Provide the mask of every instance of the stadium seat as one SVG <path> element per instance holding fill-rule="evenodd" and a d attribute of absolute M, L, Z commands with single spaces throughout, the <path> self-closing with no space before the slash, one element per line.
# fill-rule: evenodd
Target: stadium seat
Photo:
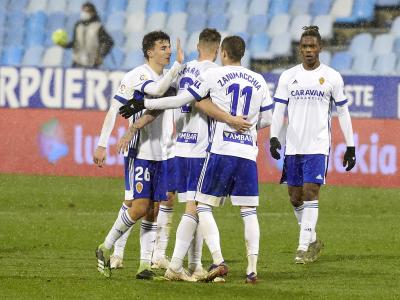
<path fill-rule="evenodd" d="M 71 14 L 67 15 L 67 18 L 65 24 L 65 29 L 68 33 L 69 39 L 73 39 L 72 38 L 74 27 L 76 23 L 79 19 L 80 18 L 79 14 L 75 13 L 73 14 Z"/>
<path fill-rule="evenodd" d="M 277 15 L 286 14 L 289 12 L 289 5 L 291 1 L 289 0 L 272 0 L 274 1 L 270 1 L 270 6 L 268 11 L 268 15 L 272 17 Z"/>
<path fill-rule="evenodd" d="M 227 6 L 227 14 L 229 15 L 246 14 L 248 10 L 248 0 L 229 0 Z"/>
<path fill-rule="evenodd" d="M 43 52 L 44 50 L 44 48 L 40 46 L 36 46 L 27 49 L 23 57 L 22 64 L 22 65 L 31 66 L 41 66 Z"/>
<path fill-rule="evenodd" d="M 135 12 L 128 15 L 128 18 L 125 27 L 125 32 L 128 33 L 133 32 L 137 32 L 144 31 L 145 25 L 145 13 L 141 11 L 137 11 L 139 12 Z"/>
<path fill-rule="evenodd" d="M 227 18 L 225 14 L 220 15 L 214 14 L 213 14 L 209 16 L 208 23 L 208 27 L 217 29 L 218 31 L 222 31 L 226 30 L 227 26 Z"/>
<path fill-rule="evenodd" d="M 331 60 L 330 65 L 330 66 L 336 70 L 341 73 L 350 73 L 351 71 L 352 62 L 353 58 L 352 53 L 348 51 L 338 51 L 340 52 L 335 52 Z"/>
<path fill-rule="evenodd" d="M 10 11 L 7 13 L 6 26 L 6 27 L 10 28 L 14 28 L 19 27 L 19 28 L 24 27 L 26 19 L 26 17 L 24 13 L 20 11 Z"/>
<path fill-rule="evenodd" d="M 312 1 L 312 2 L 309 9 L 309 13 L 314 16 L 323 15 L 328 15 L 331 9 L 332 4 L 332 0 L 319 0 L 317 1 Z"/>
<path fill-rule="evenodd" d="M 254 34 L 251 36 L 248 49 L 250 53 L 250 56 L 255 58 L 259 57 L 263 57 L 264 55 L 267 51 L 268 50 L 270 41 L 268 37 L 265 33 L 257 33 L 259 34 Z"/>
<path fill-rule="evenodd" d="M 29 4 L 27 6 L 27 11 L 28 13 L 32 13 L 38 11 L 46 11 L 48 2 L 48 0 L 30 0 Z M 68 11 L 71 11 L 68 6 Z M 70 0 L 68 1 L 72 1 L 74 0 Z"/>
<path fill-rule="evenodd" d="M 162 30 L 166 29 L 165 28 L 166 20 L 167 17 L 165 12 L 157 12 L 150 15 L 147 20 L 146 27 L 145 27 L 147 31 Z"/>
<path fill-rule="evenodd" d="M 143 52 L 140 50 L 134 50 L 136 51 L 129 52 L 126 56 L 123 64 L 123 68 L 126 69 L 132 69 L 143 64 L 145 60 L 144 59 Z"/>
<path fill-rule="evenodd" d="M 24 27 L 16 27 L 15 29 L 11 31 L 12 30 L 6 31 L 4 42 L 4 44 L 7 46 L 19 46 L 23 45 L 24 39 L 25 34 Z"/>
<path fill-rule="evenodd" d="M 197 47 L 199 35 L 201 31 L 200 30 L 198 31 L 192 32 L 187 40 L 186 46 L 184 50 L 185 50 L 186 53 L 189 53 L 193 51 L 197 51 Z"/>
<path fill-rule="evenodd" d="M 3 28 L 5 28 L 2 26 L 5 26 L 6 19 L 6 15 L 5 11 L 1 11 L 0 9 L 0 27 Z"/>
<path fill-rule="evenodd" d="M 112 70 L 121 70 L 127 67 L 123 66 L 123 64 L 125 58 L 125 53 L 120 48 L 114 47 L 111 52 L 105 58 L 104 63 L 103 65 L 105 69 Z"/>
<path fill-rule="evenodd" d="M 142 47 L 142 40 L 144 36 L 144 32 L 140 31 L 136 31 L 138 32 L 130 32 L 127 36 L 127 38 L 125 44 L 125 48 L 129 50 L 129 51 L 136 50 L 140 50 Z"/>
<path fill-rule="evenodd" d="M 23 11 L 27 8 L 28 4 L 28 0 L 13 0 L 8 2 L 8 9 L 10 10 Z M 7 3 L 8 1 L 4 1 Z M 1 0 L 3 1 L 5 0 Z"/>
<path fill-rule="evenodd" d="M 46 50 L 43 56 L 42 61 L 42 66 L 48 67 L 53 66 L 62 66 L 63 56 L 64 49 L 58 46 L 54 46 L 47 49 Z"/>
<path fill-rule="evenodd" d="M 4 12 L 8 10 L 9 0 L 2 0 L 4 1 L 0 1 L 0 15 L 3 11 Z M 0 24 L 1 26 L 1 22 Z"/>
<path fill-rule="evenodd" d="M 263 14 L 256 14 L 254 15 L 250 15 L 249 17 L 248 28 L 248 32 L 252 33 L 253 34 L 264 32 L 265 32 L 268 23 L 268 19 L 267 15 Z"/>
<path fill-rule="evenodd" d="M 249 4 L 249 9 L 248 11 L 249 15 L 266 14 L 267 14 L 270 0 L 251 0 L 251 1 Z"/>
<path fill-rule="evenodd" d="M 170 35 L 171 45 L 172 48 L 175 52 L 176 46 L 176 42 L 179 37 L 181 45 L 181 46 L 184 50 L 186 47 L 186 43 L 188 35 L 187 31 L 183 30 L 179 31 L 171 31 Z"/>
<path fill-rule="evenodd" d="M 12 66 L 17 66 L 21 64 L 23 55 L 23 48 L 19 46 L 11 46 L 3 49 L 3 52 L 1 61 L 1 65 Z"/>
<path fill-rule="evenodd" d="M 148 16 L 150 16 L 155 13 L 163 12 L 166 13 L 167 11 L 167 0 L 148 0 L 146 12 Z"/>
<path fill-rule="evenodd" d="M 370 21 L 373 19 L 374 15 L 374 10 L 375 0 L 354 0 L 354 3 L 351 11 L 351 15 L 346 17 L 341 17 L 336 19 L 337 22 L 346 23 L 352 23 L 362 21 Z"/>
<path fill-rule="evenodd" d="M 196 49 L 195 51 L 191 51 L 191 52 L 187 54 L 187 58 L 186 56 L 185 59 L 186 62 L 197 59 L 198 57 L 198 52 Z"/>
<path fill-rule="evenodd" d="M 321 38 L 327 40 L 332 38 L 333 36 L 333 17 L 330 15 L 320 15 L 315 17 L 312 23 L 314 25 L 318 26 L 319 28 L 319 32 L 321 36 Z"/>
<path fill-rule="evenodd" d="M 391 26 L 390 33 L 396 37 L 400 37 L 400 16 L 398 16 L 393 22 Z"/>
<path fill-rule="evenodd" d="M 372 68 L 374 63 L 374 59 L 375 57 L 373 53 L 369 52 L 365 52 L 363 53 L 359 53 L 354 57 L 354 61 L 352 67 L 352 72 L 355 74 L 361 75 L 365 75 L 372 74 Z"/>
<path fill-rule="evenodd" d="M 394 41 L 393 48 L 393 52 L 400 57 L 400 38 L 398 38 Z"/>
<path fill-rule="evenodd" d="M 289 24 L 290 20 L 290 16 L 287 14 L 283 14 L 281 15 L 277 15 L 273 17 L 267 29 L 267 32 L 270 37 L 274 37 L 274 36 L 286 34 L 288 31 Z"/>
<path fill-rule="evenodd" d="M 48 13 L 61 12 L 66 12 L 67 4 L 68 1 L 66 0 L 59 0 L 55 1 L 49 1 L 47 7 L 47 11 Z"/>
<path fill-rule="evenodd" d="M 369 33 L 362 33 L 357 35 L 351 40 L 349 50 L 354 54 L 352 55 L 356 54 L 363 53 L 370 50 L 372 44 L 373 38 L 371 34 Z"/>
<path fill-rule="evenodd" d="M 30 15 L 27 20 L 27 27 L 28 29 L 45 28 L 47 23 L 47 16 L 45 12 L 43 11 L 36 11 L 36 12 Z"/>
<path fill-rule="evenodd" d="M 137 0 L 133 1 L 128 1 L 129 3 L 127 7 L 127 11 L 128 15 L 132 13 L 137 13 L 141 12 L 146 13 L 147 1 L 148 0 Z"/>
<path fill-rule="evenodd" d="M 207 0 L 192 0 L 187 3 L 187 11 L 189 15 L 194 14 L 198 14 L 203 13 L 206 11 L 207 7 Z M 204 19 L 204 14 L 203 17 Z"/>
<path fill-rule="evenodd" d="M 44 30 L 37 29 L 29 32 L 27 32 L 25 39 L 25 45 L 29 47 L 37 46 L 41 46 L 44 44 L 45 36 Z"/>
<path fill-rule="evenodd" d="M 185 0 L 171 0 L 169 1 L 168 2 L 168 13 L 171 14 L 177 13 L 180 12 L 184 12 L 186 11 L 186 7 L 187 1 Z"/>
<path fill-rule="evenodd" d="M 207 12 L 209 16 L 216 15 L 224 15 L 226 11 L 227 5 L 226 1 L 224 0 L 210 0 L 208 1 Z"/>
<path fill-rule="evenodd" d="M 125 13 L 123 12 L 114 12 L 108 16 L 107 22 L 105 24 L 105 28 L 110 31 L 114 31 L 118 30 L 123 31 L 123 30 L 125 26 Z"/>
<path fill-rule="evenodd" d="M 329 66 L 331 61 L 332 56 L 330 51 L 321 51 L 319 55 L 319 60 L 324 64 Z"/>
<path fill-rule="evenodd" d="M 394 41 L 394 36 L 390 34 L 382 34 L 376 36 L 372 45 L 372 52 L 376 55 L 388 54 L 392 52 Z"/>
<path fill-rule="evenodd" d="M 373 69 L 374 73 L 378 75 L 394 75 L 396 62 L 396 54 L 391 52 L 391 53 L 384 54 L 377 56 Z"/>
<path fill-rule="evenodd" d="M 330 13 L 334 18 L 343 18 L 350 17 L 352 12 L 353 2 L 355 0 L 336 0 L 333 4 Z"/>
<path fill-rule="evenodd" d="M 125 12 L 127 7 L 127 0 L 113 0 L 108 2 L 107 11 L 108 13 L 119 12 Z"/>
<path fill-rule="evenodd" d="M 62 62 L 62 66 L 65 67 L 71 67 L 72 65 L 72 49 L 66 49 L 65 48 Z"/>
<path fill-rule="evenodd" d="M 187 20 L 188 16 L 187 13 L 183 12 L 179 12 L 169 15 L 169 17 L 167 21 L 166 28 L 169 31 L 180 31 L 185 30 Z"/>
<path fill-rule="evenodd" d="M 292 53 L 291 43 L 291 39 L 289 35 L 279 35 L 274 37 L 273 37 L 271 41 L 271 44 L 264 58 L 271 59 L 275 57 L 279 57 L 290 56 Z"/>
<path fill-rule="evenodd" d="M 292 40 L 297 41 L 299 41 L 304 30 L 303 29 L 304 26 L 308 26 L 311 25 L 311 16 L 306 14 L 304 15 L 298 15 L 294 17 L 290 25 L 289 31 L 291 36 Z"/>
<path fill-rule="evenodd" d="M 114 47 L 118 47 L 121 48 L 125 46 L 125 35 L 122 31 L 116 30 L 118 31 L 111 31 L 110 34 L 113 39 L 114 43 Z"/>
<path fill-rule="evenodd" d="M 245 42 L 246 44 L 246 50 L 247 48 L 249 43 L 250 37 L 251 35 L 247 32 L 237 32 L 233 34 L 240 36 Z"/>
<path fill-rule="evenodd" d="M 65 15 L 63 12 L 56 12 L 48 15 L 47 24 L 46 28 L 49 33 L 51 33 L 56 30 L 59 29 L 64 29 L 65 27 L 66 16 Z"/>
<path fill-rule="evenodd" d="M 384 6 L 385 7 L 393 7 L 398 6 L 400 5 L 399 0 L 377 0 L 375 4 L 376 6 L 380 7 Z"/>
<path fill-rule="evenodd" d="M 242 32 L 247 31 L 248 17 L 248 15 L 244 14 L 236 14 L 231 17 L 227 28 L 228 32 Z"/>
<path fill-rule="evenodd" d="M 204 18 L 204 13 L 203 15 L 200 11 L 199 13 L 190 15 L 188 17 L 189 22 L 187 22 L 187 31 L 190 33 L 203 30 L 206 26 L 206 18 Z"/>
<path fill-rule="evenodd" d="M 70 13 L 79 13 L 81 9 L 82 5 L 85 2 L 82 0 L 69 0 L 68 3 L 67 7 L 67 11 Z"/>
<path fill-rule="evenodd" d="M 312 0 L 293 0 L 293 1 L 290 7 L 289 12 L 292 15 L 304 15 L 308 14 L 309 10 L 309 7 Z"/>

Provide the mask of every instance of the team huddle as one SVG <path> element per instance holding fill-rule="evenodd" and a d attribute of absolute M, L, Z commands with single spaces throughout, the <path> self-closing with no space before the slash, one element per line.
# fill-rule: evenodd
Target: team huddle
<path fill-rule="evenodd" d="M 221 33 L 208 27 L 199 34 L 198 59 L 183 64 L 183 53 L 178 40 L 176 61 L 168 71 L 163 68 L 170 63 L 171 51 L 169 35 L 161 31 L 149 32 L 143 39 L 142 46 L 146 63 L 126 73 L 112 101 L 104 122 L 94 161 L 100 168 L 104 164 L 108 140 L 119 113 L 129 120 L 129 128 L 117 145 L 125 160 L 125 199 L 114 224 L 103 242 L 96 249 L 98 271 L 107 277 L 111 277 L 111 270 L 123 267 L 124 248 L 132 227 L 140 219 L 140 262 L 136 278 L 149 280 L 158 279 L 153 269 L 166 269 L 163 279 L 170 280 L 217 282 L 225 281 L 228 270 L 223 258 L 218 227 L 213 215 L 213 208 L 221 206 L 229 197 L 233 206 L 239 206 L 244 228 L 248 264 L 245 274 L 245 283 L 257 283 L 257 260 L 259 251 L 260 231 L 256 209 L 259 204 L 258 180 L 256 160 L 258 152 L 257 141 L 257 130 L 271 125 L 270 154 L 276 159 L 280 158 L 279 150 L 285 145 L 284 168 L 281 181 L 287 183 L 289 196 L 300 227 L 299 244 L 295 254 L 295 262 L 301 264 L 313 262 L 319 258 L 323 244 L 316 236 L 319 188 L 325 181 L 330 143 L 330 125 L 331 103 L 336 104 L 340 124 L 347 146 L 343 163 L 349 171 L 355 164 L 355 151 L 351 121 L 343 88 L 343 80 L 338 72 L 319 62 L 318 54 L 321 48 L 321 38 L 316 26 L 305 27 L 300 43 L 303 63 L 282 73 L 273 101 L 263 76 L 240 65 L 245 51 L 245 43 L 240 36 L 228 36 L 221 42 Z M 171 260 L 167 259 L 166 252 L 172 219 L 173 205 L 176 193 L 179 202 L 186 202 L 186 207 L 177 229 L 175 245 Z M 213 258 L 213 264 L 205 270 L 201 261 L 204 240 Z M 187 270 L 183 264 L 186 254 L 189 260 Z M 288 113 L 288 125 L 286 131 L 285 120 L 286 108 Z M 219 54 L 222 66 L 214 64 Z"/>

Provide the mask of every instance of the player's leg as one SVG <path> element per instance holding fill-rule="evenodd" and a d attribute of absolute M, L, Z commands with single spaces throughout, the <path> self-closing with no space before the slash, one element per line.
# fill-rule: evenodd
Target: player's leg
<path fill-rule="evenodd" d="M 229 189 L 231 188 L 232 178 L 234 172 L 235 164 L 231 159 L 235 159 L 231 157 L 211 153 L 207 155 L 199 181 L 195 199 L 198 203 L 197 207 L 197 211 L 199 218 L 199 225 L 211 254 L 213 259 L 213 264 L 210 269 L 207 278 L 210 281 L 219 276 L 224 276 L 228 273 L 228 269 L 224 262 L 221 249 L 219 231 L 212 212 L 212 206 L 218 207 L 228 193 Z"/>
<path fill-rule="evenodd" d="M 232 188 L 231 197 L 232 204 L 236 206 L 240 206 L 240 213 L 243 220 L 247 259 L 248 263 L 246 271 L 246 283 L 250 283 L 255 284 L 257 281 L 257 262 L 259 253 L 260 231 L 256 208 L 259 206 L 258 178 L 256 162 L 251 160 L 241 158 L 237 158 L 237 170 L 246 170 L 246 172 L 236 172 L 234 179 L 234 183 Z"/>

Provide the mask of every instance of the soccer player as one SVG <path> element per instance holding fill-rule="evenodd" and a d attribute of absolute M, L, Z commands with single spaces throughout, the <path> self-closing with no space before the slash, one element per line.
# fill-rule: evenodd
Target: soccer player
<path fill-rule="evenodd" d="M 278 149 L 282 148 L 278 136 L 284 124 L 284 115 L 287 106 L 288 112 L 288 126 L 286 136 L 286 142 L 284 164 L 281 183 L 286 182 L 288 186 L 288 193 L 293 206 L 295 215 L 300 226 L 299 243 L 295 256 L 295 263 L 303 264 L 317 260 L 324 243 L 316 238 L 316 227 L 318 216 L 318 203 L 320 186 L 325 183 L 330 146 L 331 112 L 332 103 L 336 105 L 341 129 L 347 145 L 347 149 L 344 155 L 343 166 L 347 166 L 345 171 L 349 171 L 354 167 L 356 160 L 352 126 L 346 98 L 344 94 L 344 84 L 341 75 L 333 69 L 319 62 L 319 54 L 321 50 L 321 38 L 317 26 L 309 26 L 304 28 L 300 41 L 300 50 L 302 63 L 285 71 L 281 74 L 276 92 L 274 97 L 275 105 L 271 130 L 270 149 L 272 157 L 276 159 L 281 158 Z"/>
<path fill-rule="evenodd" d="M 196 81 L 186 90 L 174 97 L 169 97 L 161 99 L 145 99 L 144 106 L 149 109 L 162 109 L 176 107 L 189 103 L 195 99 L 199 101 L 209 94 L 212 100 L 218 107 L 234 116 L 246 116 L 247 120 L 251 125 L 250 129 L 243 133 L 238 132 L 230 126 L 221 122 L 212 120 L 209 126 L 210 137 L 205 160 L 199 180 L 194 200 L 198 202 L 197 209 L 200 227 L 213 258 L 213 264 L 206 278 L 209 281 L 227 274 L 228 269 L 224 262 L 219 241 L 219 232 L 212 213 L 212 206 L 218 207 L 223 201 L 225 197 L 230 196 L 233 205 L 240 206 L 245 228 L 245 237 L 247 249 L 248 265 L 246 272 L 246 282 L 254 284 L 257 280 L 257 260 L 259 248 L 259 227 L 256 209 L 259 200 L 256 158 L 258 152 L 256 127 L 261 128 L 270 125 L 272 117 L 271 110 L 273 106 L 265 80 L 262 76 L 241 66 L 241 60 L 245 51 L 245 42 L 238 36 L 225 37 L 221 45 L 221 60 L 223 67 L 210 68 L 198 77 Z M 171 261 L 171 269 L 175 262 Z"/>
<path fill-rule="evenodd" d="M 169 115 L 162 115 L 151 125 L 141 131 L 132 142 L 129 148 L 125 153 L 125 182 L 126 190 L 124 203 L 114 224 L 103 244 L 99 245 L 96 251 L 99 272 L 107 277 L 111 276 L 110 263 L 110 250 L 121 237 L 126 240 L 124 236 L 136 221 L 143 217 L 140 236 L 141 252 L 141 260 L 139 269 L 136 277 L 140 279 L 152 279 L 154 275 L 150 268 L 150 262 L 156 237 L 156 223 L 154 223 L 154 201 L 166 200 L 164 149 L 161 147 L 164 138 L 160 129 L 164 121 L 172 124 L 172 119 L 168 120 Z M 177 51 L 177 60 L 169 71 L 163 76 L 163 68 L 169 64 L 171 53 L 169 36 L 161 31 L 154 31 L 145 35 L 142 44 L 146 63 L 127 73 L 122 80 L 118 90 L 112 101 L 111 106 L 104 122 L 99 145 L 94 158 L 95 163 L 102 167 L 106 156 L 106 147 L 108 138 L 114 126 L 116 116 L 121 106 L 126 105 L 131 98 L 143 98 L 144 94 L 158 97 L 164 94 L 179 71 L 183 60 L 183 53 L 178 40 Z M 139 118 L 141 114 L 136 114 L 135 119 Z"/>

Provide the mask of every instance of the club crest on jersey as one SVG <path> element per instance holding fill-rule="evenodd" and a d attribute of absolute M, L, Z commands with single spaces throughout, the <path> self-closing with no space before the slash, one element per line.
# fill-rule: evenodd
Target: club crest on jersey
<path fill-rule="evenodd" d="M 322 77 L 320 78 L 319 79 L 319 83 L 322 85 L 325 81 L 326 80 Z"/>
<path fill-rule="evenodd" d="M 141 182 L 137 182 L 135 186 L 137 192 L 140 193 L 142 192 L 143 188 L 143 184 Z"/>
<path fill-rule="evenodd" d="M 177 142 L 184 143 L 188 143 L 195 144 L 197 141 L 198 134 L 197 133 L 185 132 L 180 132 L 177 138 Z"/>
<path fill-rule="evenodd" d="M 147 80 L 147 76 L 144 74 L 143 73 L 140 77 L 141 82 L 142 81 Z"/>
<path fill-rule="evenodd" d="M 241 134 L 236 132 L 232 132 L 224 131 L 223 134 L 223 140 L 228 142 L 232 142 L 249 145 L 253 145 L 253 141 L 251 136 L 246 134 Z"/>

